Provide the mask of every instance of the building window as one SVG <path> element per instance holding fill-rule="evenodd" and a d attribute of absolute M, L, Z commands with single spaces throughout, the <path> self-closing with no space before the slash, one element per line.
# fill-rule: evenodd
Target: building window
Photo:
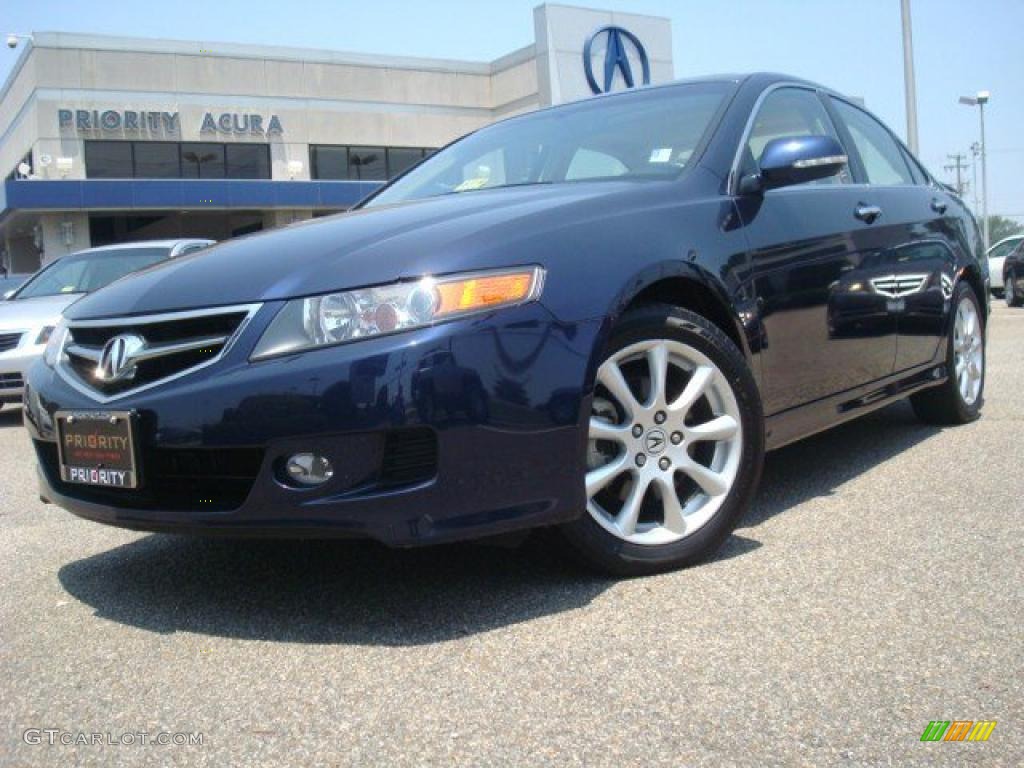
<path fill-rule="evenodd" d="M 226 152 L 226 177 L 232 179 L 267 179 L 271 177 L 271 173 L 268 146 L 264 144 L 230 144 L 225 146 Z"/>
<path fill-rule="evenodd" d="M 348 161 L 347 157 L 348 149 L 342 146 L 322 146 L 314 145 L 310 147 L 311 159 L 311 174 L 313 179 L 339 180 L 348 178 Z"/>
<path fill-rule="evenodd" d="M 422 148 L 313 145 L 310 148 L 310 162 L 312 178 L 322 180 L 383 180 L 394 178 L 436 150 Z"/>
<path fill-rule="evenodd" d="M 132 143 L 119 141 L 85 141 L 85 157 L 87 178 L 115 179 L 134 178 Z"/>
<path fill-rule="evenodd" d="M 225 178 L 225 148 L 223 144 L 203 143 L 181 143 L 182 174 L 183 178 Z"/>
<path fill-rule="evenodd" d="M 271 170 L 269 145 L 256 143 L 234 144 L 195 142 L 182 142 L 85 141 L 86 174 L 88 178 L 142 178 L 271 179 Z"/>
<path fill-rule="evenodd" d="M 388 178 L 392 178 L 399 175 L 409 168 L 420 162 L 424 156 L 424 151 L 421 149 L 399 148 L 389 148 L 387 152 L 388 174 Z"/>
<path fill-rule="evenodd" d="M 140 178 L 181 178 L 181 169 L 179 152 L 177 144 L 168 142 L 139 142 L 133 144 L 134 160 L 134 169 L 133 176 Z"/>
<path fill-rule="evenodd" d="M 353 180 L 387 180 L 386 150 L 382 147 L 350 147 L 348 158 L 348 179 Z"/>

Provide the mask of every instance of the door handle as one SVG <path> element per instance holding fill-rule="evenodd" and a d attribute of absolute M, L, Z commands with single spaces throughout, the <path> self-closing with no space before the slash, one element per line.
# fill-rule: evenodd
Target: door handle
<path fill-rule="evenodd" d="M 943 201 L 938 198 L 933 198 L 931 201 L 931 209 L 937 213 L 942 214 L 946 211 L 948 207 L 947 203 Z"/>
<path fill-rule="evenodd" d="M 855 209 L 854 215 L 858 219 L 866 223 L 871 224 L 882 215 L 882 209 L 878 206 L 859 203 Z"/>

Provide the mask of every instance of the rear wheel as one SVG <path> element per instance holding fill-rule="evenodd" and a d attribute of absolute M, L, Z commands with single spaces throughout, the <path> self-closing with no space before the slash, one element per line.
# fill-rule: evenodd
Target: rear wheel
<path fill-rule="evenodd" d="M 910 399 L 917 416 L 925 422 L 935 424 L 964 424 L 977 419 L 981 408 L 985 374 L 985 341 L 980 306 L 973 290 L 965 283 L 960 283 L 954 295 L 954 315 L 949 337 L 946 363 L 949 377 L 942 385 L 914 394 Z"/>
<path fill-rule="evenodd" d="M 764 451 L 764 426 L 757 386 L 742 354 L 721 330 L 702 317 L 686 310 L 661 305 L 630 312 L 616 328 L 598 371 L 589 430 L 585 483 L 588 500 L 586 514 L 562 528 L 566 537 L 590 564 L 615 575 L 641 575 L 690 565 L 711 555 L 732 531 L 752 499 L 760 475 Z"/>
<path fill-rule="evenodd" d="M 1011 272 L 1006 275 L 1004 286 L 1004 295 L 1006 303 L 1010 307 L 1020 307 L 1024 302 L 1024 297 L 1017 288 L 1016 281 L 1016 276 L 1015 272 Z"/>

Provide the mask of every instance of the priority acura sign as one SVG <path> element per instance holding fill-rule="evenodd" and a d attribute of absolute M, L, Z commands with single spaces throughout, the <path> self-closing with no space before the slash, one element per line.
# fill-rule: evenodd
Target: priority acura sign
<path fill-rule="evenodd" d="M 73 128 L 80 132 L 102 131 L 107 132 L 157 133 L 178 133 L 180 129 L 179 112 L 120 110 L 92 110 L 59 108 L 58 113 L 58 122 L 60 129 L 64 130 Z"/>
<path fill-rule="evenodd" d="M 58 113 L 58 123 L 61 130 L 73 130 L 80 133 L 120 133 L 172 135 L 181 133 L 180 112 L 123 110 L 112 109 L 94 110 L 59 108 Z M 283 133 L 283 126 L 277 114 L 266 116 L 259 114 L 225 112 L 221 113 L 205 112 L 199 129 L 201 133 L 214 133 L 236 135 L 279 135 Z"/>

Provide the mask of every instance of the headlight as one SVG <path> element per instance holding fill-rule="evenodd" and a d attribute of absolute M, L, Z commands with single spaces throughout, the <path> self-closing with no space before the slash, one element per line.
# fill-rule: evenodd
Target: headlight
<path fill-rule="evenodd" d="M 44 361 L 49 367 L 55 367 L 68 332 L 68 325 L 66 319 L 62 318 L 55 327 L 53 327 L 46 340 L 46 348 L 44 352 Z"/>
<path fill-rule="evenodd" d="M 431 278 L 324 295 L 289 301 L 272 321 L 255 348 L 252 358 L 258 359 L 418 328 L 470 314 L 524 303 L 539 298 L 545 272 L 537 266 L 519 269 Z"/>

